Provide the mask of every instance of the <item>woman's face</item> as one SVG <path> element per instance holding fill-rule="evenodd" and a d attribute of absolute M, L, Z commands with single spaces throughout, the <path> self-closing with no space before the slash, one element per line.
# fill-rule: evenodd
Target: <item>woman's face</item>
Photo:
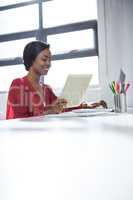
<path fill-rule="evenodd" d="M 38 55 L 33 63 L 32 67 L 31 67 L 33 71 L 39 75 L 47 75 L 49 69 L 51 64 L 51 53 L 49 49 L 44 49 L 46 50 L 41 51 Z"/>

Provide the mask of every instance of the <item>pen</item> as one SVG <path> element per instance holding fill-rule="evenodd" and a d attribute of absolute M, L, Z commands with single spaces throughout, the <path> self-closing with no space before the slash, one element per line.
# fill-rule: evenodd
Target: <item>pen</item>
<path fill-rule="evenodd" d="M 114 89 L 115 91 L 115 81 L 112 81 L 112 86 Z"/>
<path fill-rule="evenodd" d="M 113 93 L 114 95 L 115 93 L 115 92 L 114 88 L 110 83 L 109 86 L 111 90 Z"/>
<path fill-rule="evenodd" d="M 114 94 L 116 94 L 115 85 L 115 81 L 112 81 L 112 82 L 111 86 L 114 92 Z"/>
<path fill-rule="evenodd" d="M 125 91 L 126 93 L 130 85 L 128 82 L 126 85 Z"/>
<path fill-rule="evenodd" d="M 115 91 L 118 93 L 120 93 L 120 87 L 119 83 L 116 82 L 115 85 Z"/>
<path fill-rule="evenodd" d="M 125 91 L 125 83 L 121 83 L 121 93 L 124 93 Z"/>

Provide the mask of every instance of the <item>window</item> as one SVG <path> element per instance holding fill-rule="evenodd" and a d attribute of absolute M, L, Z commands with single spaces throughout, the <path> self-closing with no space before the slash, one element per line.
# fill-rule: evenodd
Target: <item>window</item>
<path fill-rule="evenodd" d="M 0 55 L 0 59 L 5 58 L 7 58 L 8 55 L 9 58 L 16 57 L 22 57 L 22 53 L 25 46 L 28 42 L 35 40 L 35 38 L 27 38 L 29 39 L 24 39 L 16 40 L 5 42 L 0 43 L 0 50 L 1 54 Z"/>
<path fill-rule="evenodd" d="M 43 3 L 43 19 L 44 17 L 43 26 L 46 27 L 50 27 L 73 23 L 78 22 L 94 19 L 97 19 L 97 7 L 96 0 L 56 0 L 52 0 L 54 1 L 50 1 Z"/>
<path fill-rule="evenodd" d="M 29 5 L 31 6 L 26 6 L 18 8 L 17 8 L 6 10 L 0 12 L 0 24 L 2 24 L 2 28 L 0 30 L 0 34 L 4 34 L 29 30 L 37 29 L 38 27 L 38 9 L 37 5 Z"/>
<path fill-rule="evenodd" d="M 5 6 L 14 4 L 18 3 L 27 2 L 31 0 L 0 0 L 0 6 Z"/>
<path fill-rule="evenodd" d="M 0 83 L 0 90 L 8 90 L 9 87 L 12 80 L 17 77 L 21 77 L 27 73 L 22 64 L 22 55 L 24 46 L 29 42 L 36 39 L 48 42 L 50 44 L 52 53 L 52 66 L 47 77 L 43 80 L 48 84 L 51 85 L 55 90 L 63 87 L 65 79 L 69 73 L 92 73 L 93 77 L 91 85 L 99 85 L 98 60 L 98 49 L 97 26 L 97 0 L 60 0 L 0 0 L 0 22 L 1 26 L 0 33 Z M 5 75 L 7 77 L 6 82 L 4 79 Z M 60 73 L 60 79 L 58 78 Z"/>
<path fill-rule="evenodd" d="M 68 74 L 70 73 L 75 74 L 83 74 L 90 73 L 94 75 L 93 79 L 92 80 L 91 85 L 95 85 L 99 83 L 98 78 L 98 58 L 95 56 L 92 57 L 81 58 L 77 58 L 71 59 L 57 61 L 53 61 L 51 67 L 49 71 L 49 75 L 45 77 L 44 81 L 49 84 L 50 84 L 52 88 L 55 88 L 59 90 L 57 91 L 60 91 L 60 87 L 63 87 Z M 59 78 L 54 78 L 54 77 L 58 77 Z M 78 70 L 77 68 L 78 66 Z"/>
<path fill-rule="evenodd" d="M 7 91 L 8 91 L 10 85 L 13 79 L 17 78 L 15 77 L 20 77 L 20 78 L 26 75 L 27 73 L 24 67 L 24 65 L 16 65 L 12 66 L 0 67 L 0 82 L 3 84 L 0 84 L 0 91 L 3 91 L 3 87 L 4 87 L 4 90 Z"/>
<path fill-rule="evenodd" d="M 47 37 L 47 40 L 50 45 L 51 43 L 51 48 L 52 54 L 56 54 L 58 53 L 77 50 L 91 48 L 89 49 L 94 48 L 94 34 L 92 29 L 88 30 L 84 30 L 72 32 L 64 33 L 55 35 L 51 35 Z M 86 41 L 86 38 L 88 38 L 88 41 Z"/>
<path fill-rule="evenodd" d="M 45 77 L 45 82 L 53 87 L 58 88 L 62 88 L 66 79 L 67 75 L 70 73 L 92 73 L 93 77 L 90 85 L 99 85 L 98 63 L 98 59 L 97 55 L 98 53 L 97 36 L 97 25 L 96 21 L 97 17 L 97 0 L 84 0 L 80 1 L 74 0 L 53 0 L 55 1 L 50 1 L 43 3 L 43 27 L 46 27 L 47 41 L 51 46 L 51 50 L 53 55 L 53 59 L 52 66 L 47 77 Z M 58 77 L 60 74 L 60 80 Z"/>

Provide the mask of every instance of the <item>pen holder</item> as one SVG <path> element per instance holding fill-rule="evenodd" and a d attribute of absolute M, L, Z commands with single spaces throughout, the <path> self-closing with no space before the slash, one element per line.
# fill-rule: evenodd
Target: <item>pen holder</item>
<path fill-rule="evenodd" d="M 118 93 L 120 94 L 115 94 L 114 97 L 114 102 L 115 112 L 120 113 L 128 112 L 127 111 L 127 107 L 126 98 L 126 94 L 124 93 Z"/>

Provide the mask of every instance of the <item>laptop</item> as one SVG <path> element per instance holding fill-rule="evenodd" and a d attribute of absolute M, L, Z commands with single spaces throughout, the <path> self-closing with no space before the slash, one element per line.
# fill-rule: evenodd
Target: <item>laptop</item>
<path fill-rule="evenodd" d="M 89 86 L 90 82 L 92 78 L 92 74 L 69 74 L 67 78 L 63 89 L 60 96 L 61 98 L 65 98 L 68 102 L 66 106 L 67 108 L 70 107 L 76 106 L 80 104 L 84 99 L 84 97 Z"/>

